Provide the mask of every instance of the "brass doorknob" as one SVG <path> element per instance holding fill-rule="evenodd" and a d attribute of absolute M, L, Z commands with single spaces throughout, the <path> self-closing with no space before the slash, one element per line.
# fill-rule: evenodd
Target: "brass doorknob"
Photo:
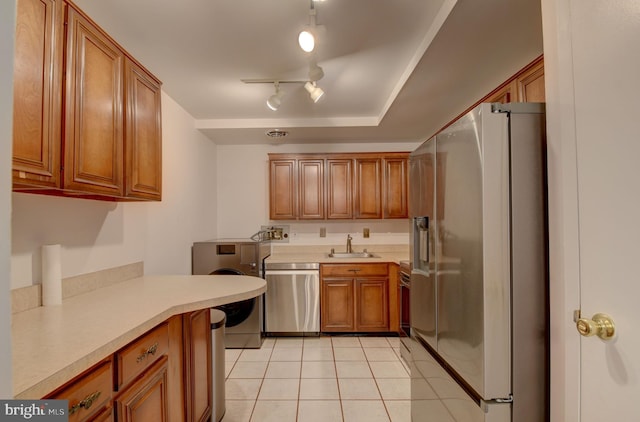
<path fill-rule="evenodd" d="M 614 337 L 615 333 L 615 325 L 610 316 L 602 313 L 596 313 L 591 319 L 581 318 L 577 320 L 577 331 L 583 336 L 588 337 L 596 335 L 604 340 L 608 340 Z"/>

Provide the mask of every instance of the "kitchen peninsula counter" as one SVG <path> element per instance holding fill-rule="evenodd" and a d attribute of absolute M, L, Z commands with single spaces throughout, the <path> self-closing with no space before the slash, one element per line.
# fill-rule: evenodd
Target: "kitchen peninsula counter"
<path fill-rule="evenodd" d="M 256 297 L 266 291 L 266 282 L 260 278 L 248 276 L 218 275 L 172 275 L 168 276 L 146 276 L 119 283 L 64 300 L 62 305 L 45 306 L 14 314 L 12 318 L 12 332 L 13 390 L 15 398 L 38 399 L 118 350 L 162 322 L 175 315 Z"/>

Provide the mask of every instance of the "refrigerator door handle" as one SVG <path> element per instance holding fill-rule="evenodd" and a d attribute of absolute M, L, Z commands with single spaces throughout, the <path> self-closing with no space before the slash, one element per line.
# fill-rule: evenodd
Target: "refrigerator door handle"
<path fill-rule="evenodd" d="M 480 400 L 480 406 L 482 410 L 486 413 L 488 413 L 489 409 L 489 405 L 494 404 L 508 404 L 513 403 L 513 397 L 514 396 L 510 395 L 508 397 L 504 398 L 498 398 L 490 400 Z"/>

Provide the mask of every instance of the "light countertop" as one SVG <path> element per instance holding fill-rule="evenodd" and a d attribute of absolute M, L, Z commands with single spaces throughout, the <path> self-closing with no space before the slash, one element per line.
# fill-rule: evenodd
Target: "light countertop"
<path fill-rule="evenodd" d="M 388 263 L 390 262 L 398 264 L 402 260 L 408 259 L 407 254 L 389 252 L 385 253 L 377 252 L 372 252 L 376 257 L 362 258 L 332 258 L 328 256 L 328 253 L 283 253 L 271 256 L 264 261 L 268 263 L 302 263 L 304 262 L 325 264 L 352 263 Z"/>
<path fill-rule="evenodd" d="M 407 245 L 359 245 L 354 248 L 354 252 L 361 252 L 366 248 L 368 252 L 373 253 L 376 257 L 364 258 L 332 258 L 328 256 L 332 247 L 338 252 L 344 252 L 345 248 L 344 245 L 340 246 L 328 245 L 320 245 L 316 246 L 299 246 L 273 247 L 271 256 L 264 262 L 271 263 L 299 263 L 304 262 L 325 264 L 330 263 L 373 263 L 390 262 L 398 264 L 401 260 L 408 260 L 409 256 L 409 249 Z"/>
<path fill-rule="evenodd" d="M 38 399 L 118 350 L 160 323 L 175 315 L 256 297 L 267 290 L 265 280 L 250 276 L 216 275 L 176 276 L 146 276 L 126 281 L 65 300 L 62 305 L 41 307 L 14 314 L 12 318 L 12 333 L 13 389 L 15 398 Z"/>

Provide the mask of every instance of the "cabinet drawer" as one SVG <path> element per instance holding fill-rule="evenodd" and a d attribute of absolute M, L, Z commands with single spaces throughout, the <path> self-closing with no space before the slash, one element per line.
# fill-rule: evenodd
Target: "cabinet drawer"
<path fill-rule="evenodd" d="M 95 367 L 59 392 L 54 394 L 52 399 L 69 400 L 69 422 L 75 422 L 84 421 L 97 410 L 101 409 L 108 403 L 111 398 L 112 390 L 112 362 L 109 360 Z"/>
<path fill-rule="evenodd" d="M 351 264 L 323 264 L 321 267 L 322 277 L 329 277 L 335 276 L 346 277 L 377 276 L 387 276 L 388 272 L 388 264 L 384 263 L 368 264 L 365 263 L 361 264 L 349 263 Z"/>
<path fill-rule="evenodd" d="M 117 386 L 119 390 L 134 379 L 159 358 L 164 355 L 168 355 L 169 343 L 168 325 L 163 323 L 116 353 L 117 375 Z"/>

